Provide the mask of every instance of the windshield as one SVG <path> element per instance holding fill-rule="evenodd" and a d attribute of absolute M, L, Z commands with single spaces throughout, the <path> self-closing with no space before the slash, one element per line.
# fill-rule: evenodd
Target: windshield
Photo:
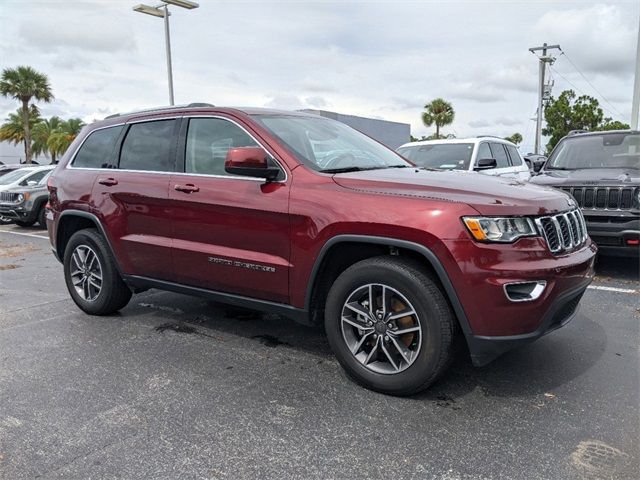
<path fill-rule="evenodd" d="M 0 178 L 0 185 L 7 185 L 13 183 L 28 174 L 29 172 L 23 169 L 18 169 L 4 175 Z"/>
<path fill-rule="evenodd" d="M 448 144 L 429 144 L 405 146 L 398 149 L 399 153 L 420 167 L 442 169 L 452 169 L 467 170 L 470 162 L 473 150 L 473 143 L 450 143 Z"/>
<path fill-rule="evenodd" d="M 591 135 L 564 139 L 554 150 L 544 169 L 556 169 L 567 170 L 597 168 L 640 168 L 640 133 L 614 133 L 613 134 Z"/>
<path fill-rule="evenodd" d="M 304 164 L 317 171 L 331 173 L 371 169 L 407 167 L 412 166 L 394 152 L 363 134 L 339 122 L 321 117 L 292 116 L 280 115 L 254 115 L 253 118 L 283 142 Z"/>

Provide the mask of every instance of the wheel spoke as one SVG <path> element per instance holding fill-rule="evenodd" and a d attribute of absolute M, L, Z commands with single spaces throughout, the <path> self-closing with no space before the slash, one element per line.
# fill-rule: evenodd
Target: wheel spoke
<path fill-rule="evenodd" d="M 369 310 L 369 314 L 372 319 L 374 316 L 374 301 L 375 301 L 373 293 L 373 285 L 370 284 L 368 287 L 368 298 L 369 306 L 368 304 Z"/>
<path fill-rule="evenodd" d="M 350 302 L 352 303 L 345 304 L 345 307 L 349 309 L 358 314 L 362 315 L 366 318 L 371 318 L 371 315 L 369 311 L 363 307 L 360 303 L 356 302 Z"/>
<path fill-rule="evenodd" d="M 93 278 L 89 277 L 88 279 L 88 283 L 94 287 L 99 290 L 101 288 L 101 284 L 96 282 Z"/>
<path fill-rule="evenodd" d="M 395 312 L 390 315 L 389 320 L 394 320 L 408 316 L 415 315 L 415 311 L 414 310 L 409 308 L 410 309 L 406 309 L 399 312 Z"/>
<path fill-rule="evenodd" d="M 365 341 L 367 341 L 373 332 L 373 328 L 371 331 L 367 332 L 362 336 L 358 342 L 352 349 L 352 351 L 353 355 L 357 355 Z"/>
<path fill-rule="evenodd" d="M 411 363 L 411 358 L 412 354 L 410 350 L 400 342 L 393 336 L 390 336 L 390 338 L 397 351 L 399 352 L 405 361 L 409 364 Z"/>
<path fill-rule="evenodd" d="M 87 262 L 88 262 L 87 267 L 87 269 L 91 270 L 96 259 L 96 256 L 89 252 Z"/>
<path fill-rule="evenodd" d="M 73 278 L 72 277 L 72 282 L 74 286 L 81 286 L 85 278 L 84 276 L 80 276 L 77 280 L 73 280 Z"/>
<path fill-rule="evenodd" d="M 78 269 L 82 269 L 82 265 L 81 260 L 77 249 L 76 251 L 74 251 L 72 255 L 72 259 Z"/>
<path fill-rule="evenodd" d="M 382 350 L 389 361 L 395 370 L 396 371 L 400 370 L 399 369 L 399 365 L 397 365 L 390 353 L 388 351 L 383 342 L 380 343 Z"/>
<path fill-rule="evenodd" d="M 365 324 L 366 323 L 361 323 L 347 317 L 343 316 L 342 321 L 356 328 L 364 330 L 369 330 L 373 331 L 373 327 L 371 327 Z"/>
<path fill-rule="evenodd" d="M 413 332 L 420 331 L 420 326 L 415 326 L 413 327 L 412 327 L 390 331 L 389 333 L 394 336 L 397 336 Z"/>
<path fill-rule="evenodd" d="M 377 352 L 381 337 L 378 337 L 374 345 L 364 361 L 364 366 L 368 365 L 376 352 Z"/>

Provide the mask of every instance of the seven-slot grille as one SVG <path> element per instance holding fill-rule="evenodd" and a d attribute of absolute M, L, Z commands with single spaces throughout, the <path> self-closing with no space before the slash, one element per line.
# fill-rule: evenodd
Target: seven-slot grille
<path fill-rule="evenodd" d="M 564 191 L 571 194 L 581 208 L 590 209 L 619 210 L 631 210 L 633 203 L 633 197 L 639 187 L 561 187 Z"/>
<path fill-rule="evenodd" d="M 0 202 L 5 203 L 18 203 L 18 193 L 2 192 L 0 192 Z"/>
<path fill-rule="evenodd" d="M 569 252 L 578 248 L 584 244 L 587 238 L 587 230 L 583 215 L 579 209 L 575 209 L 567 212 L 550 216 L 539 217 L 535 221 L 544 237 L 551 252 L 556 254 Z"/>

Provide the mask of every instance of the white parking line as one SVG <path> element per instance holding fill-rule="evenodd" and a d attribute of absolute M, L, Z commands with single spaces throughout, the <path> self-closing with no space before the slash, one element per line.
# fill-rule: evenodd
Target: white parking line
<path fill-rule="evenodd" d="M 44 235 L 34 234 L 19 232 L 12 231 L 0 229 L 0 233 L 5 233 L 23 236 L 41 238 L 49 240 L 49 237 Z"/>
<path fill-rule="evenodd" d="M 626 293 L 639 293 L 638 290 L 613 287 L 601 286 L 595 285 L 591 285 L 587 287 L 589 289 L 607 291 L 611 292 Z"/>

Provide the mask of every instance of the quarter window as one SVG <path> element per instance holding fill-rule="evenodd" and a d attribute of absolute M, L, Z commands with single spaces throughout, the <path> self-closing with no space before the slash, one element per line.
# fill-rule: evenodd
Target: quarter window
<path fill-rule="evenodd" d="M 516 147 L 515 147 L 511 145 L 506 145 L 506 148 L 508 152 L 511 159 L 511 165 L 516 166 L 521 166 L 523 162 Z"/>
<path fill-rule="evenodd" d="M 490 148 L 494 158 L 497 164 L 497 168 L 505 168 L 510 166 L 506 151 L 503 145 L 498 143 L 490 143 Z"/>
<path fill-rule="evenodd" d="M 109 168 L 112 164 L 112 156 L 114 146 L 124 126 L 116 126 L 93 131 L 83 143 L 72 162 L 72 166 L 79 168 Z"/>
<path fill-rule="evenodd" d="M 229 149 L 239 147 L 258 146 L 255 140 L 242 129 L 233 123 L 223 119 L 215 118 L 196 118 L 189 121 L 186 144 L 185 159 L 185 173 L 232 176 L 225 171 L 224 164 Z"/>
<path fill-rule="evenodd" d="M 122 144 L 119 166 L 120 169 L 147 171 L 158 171 L 165 172 L 174 170 L 174 161 L 172 154 L 173 136 L 176 120 L 172 119 L 132 124 Z"/>

